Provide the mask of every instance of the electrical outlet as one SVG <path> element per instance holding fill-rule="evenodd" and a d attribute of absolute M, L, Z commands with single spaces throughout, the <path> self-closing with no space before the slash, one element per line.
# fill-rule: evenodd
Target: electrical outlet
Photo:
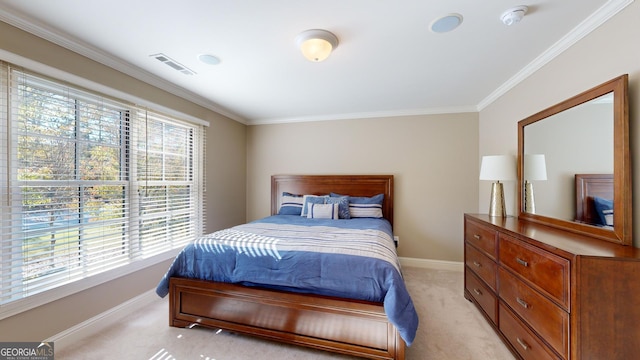
<path fill-rule="evenodd" d="M 394 241 L 396 244 L 396 246 L 399 245 L 399 236 L 394 236 Z"/>

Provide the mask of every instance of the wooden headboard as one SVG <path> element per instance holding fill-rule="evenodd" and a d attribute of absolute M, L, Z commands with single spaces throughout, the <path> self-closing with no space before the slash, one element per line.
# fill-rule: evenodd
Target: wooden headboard
<path fill-rule="evenodd" d="M 600 197 L 606 199 L 613 199 L 614 191 L 613 174 L 575 174 L 575 181 L 576 203 L 576 221 L 593 224 L 600 223 L 594 204 L 594 197 Z"/>
<path fill-rule="evenodd" d="M 281 194 L 287 192 L 294 194 L 325 195 L 332 192 L 344 195 L 357 196 L 365 196 L 369 197 L 382 193 L 384 194 L 383 209 L 383 215 L 393 226 L 393 179 L 393 175 L 273 175 L 271 178 L 271 215 L 277 214 L 280 206 Z"/>

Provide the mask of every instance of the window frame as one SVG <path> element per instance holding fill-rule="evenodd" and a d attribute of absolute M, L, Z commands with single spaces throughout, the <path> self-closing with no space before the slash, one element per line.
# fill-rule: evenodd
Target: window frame
<path fill-rule="evenodd" d="M 129 260 L 125 265 L 105 271 L 100 272 L 90 276 L 0 305 L 0 319 L 5 318 L 30 309 L 135 272 L 150 266 L 172 259 L 180 251 L 184 244 L 180 244 L 144 257 L 131 246 L 129 248 Z M 209 124 L 199 119 L 195 122 L 147 108 L 133 105 L 125 100 L 116 99 L 115 102 L 121 102 L 126 106 L 123 112 L 130 122 L 127 126 L 133 128 L 133 121 L 138 121 L 130 113 L 142 111 L 154 113 L 181 124 L 188 124 L 194 133 L 192 138 L 194 155 L 192 161 L 194 182 L 192 184 L 196 202 L 194 206 L 193 214 L 198 218 L 194 223 L 193 238 L 201 235 L 204 230 L 204 157 L 205 131 L 204 126 Z M 135 168 L 130 157 L 136 156 L 131 154 L 132 141 L 130 133 L 127 138 L 123 138 L 122 142 L 128 142 L 129 149 L 120 148 L 122 166 L 128 166 L 124 175 L 120 176 L 118 183 L 122 183 L 126 194 L 127 201 L 132 201 L 130 193 L 137 187 L 133 172 Z M 5 128 L 9 131 L 12 127 L 11 103 L 5 98 L 0 101 L 0 108 L 8 111 L 2 111 L 0 128 Z M 65 80 L 55 79 L 41 73 L 16 67 L 21 71 L 47 78 L 51 81 L 62 82 L 66 86 L 98 96 L 110 97 L 95 91 L 88 90 L 84 87 L 71 84 Z M 6 68 L 4 72 L 0 71 L 0 86 L 5 88 L 7 92 L 12 91 L 8 79 L 12 65 L 0 61 L 0 66 Z M 7 160 L 5 164 L 0 163 L 8 171 L 0 171 L 0 177 L 4 177 L 6 172 L 17 173 L 15 161 L 4 159 L 0 155 L 0 160 Z M 0 179 L 0 185 L 5 192 L 10 187 L 8 179 Z M 7 142 L 15 141 L 15 134 L 7 134 Z M 1 204 L 6 210 L 7 204 L 8 200 L 2 199 Z M 135 216 L 129 216 L 129 221 L 135 221 L 140 220 Z M 6 242 L 4 235 L 0 235 L 0 241 Z M 11 243 L 22 240 L 13 238 Z M 134 207 L 130 207 L 128 211 L 135 211 Z M 129 158 L 125 159 L 127 150 Z"/>

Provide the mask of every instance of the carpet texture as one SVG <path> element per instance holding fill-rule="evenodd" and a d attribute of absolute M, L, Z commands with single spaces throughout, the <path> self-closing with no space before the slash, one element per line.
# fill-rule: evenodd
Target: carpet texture
<path fill-rule="evenodd" d="M 184 359 L 216 360 L 305 359 L 355 359 L 351 357 L 333 354 L 322 351 L 274 342 L 228 332 L 194 327 L 190 329 L 173 328 L 168 326 L 168 300 L 159 298 L 147 310 L 130 314 L 122 323 L 108 328 L 98 335 L 87 338 L 77 344 L 56 351 L 55 359 L 146 359 L 161 360 Z M 420 324 L 415 342 L 406 352 L 406 360 L 513 360 L 513 357 L 473 304 L 463 298 L 463 272 L 404 267 L 403 271 L 406 283 L 420 318 Z"/>

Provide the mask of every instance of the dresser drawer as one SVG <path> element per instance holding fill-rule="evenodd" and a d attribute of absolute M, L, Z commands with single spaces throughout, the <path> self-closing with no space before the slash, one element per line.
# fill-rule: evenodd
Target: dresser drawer
<path fill-rule="evenodd" d="M 465 285 L 467 290 L 477 304 L 481 307 L 484 312 L 491 320 L 495 324 L 497 324 L 497 297 L 474 273 L 467 268 L 465 268 Z"/>
<path fill-rule="evenodd" d="M 512 346 L 520 355 L 525 360 L 563 359 L 555 354 L 541 341 L 539 337 L 532 332 L 522 323 L 515 316 L 502 302 L 499 306 L 499 328 L 501 332 L 507 339 Z"/>
<path fill-rule="evenodd" d="M 499 298 L 506 303 L 550 345 L 559 353 L 567 359 L 569 351 L 569 314 L 554 303 L 533 289 L 503 268 L 500 268 L 498 277 L 499 281 Z"/>
<path fill-rule="evenodd" d="M 570 264 L 568 260 L 527 244 L 510 236 L 500 233 L 499 238 L 499 263 L 504 266 L 512 270 L 541 291 L 547 294 L 558 302 L 565 310 L 569 311 L 570 287 Z"/>
<path fill-rule="evenodd" d="M 472 244 L 477 248 L 483 250 L 491 259 L 496 259 L 497 255 L 497 232 L 492 229 L 470 221 L 465 221 L 465 241 Z"/>
<path fill-rule="evenodd" d="M 497 264 L 491 259 L 479 251 L 469 244 L 465 244 L 465 264 L 495 291 L 496 289 L 496 276 Z"/>

